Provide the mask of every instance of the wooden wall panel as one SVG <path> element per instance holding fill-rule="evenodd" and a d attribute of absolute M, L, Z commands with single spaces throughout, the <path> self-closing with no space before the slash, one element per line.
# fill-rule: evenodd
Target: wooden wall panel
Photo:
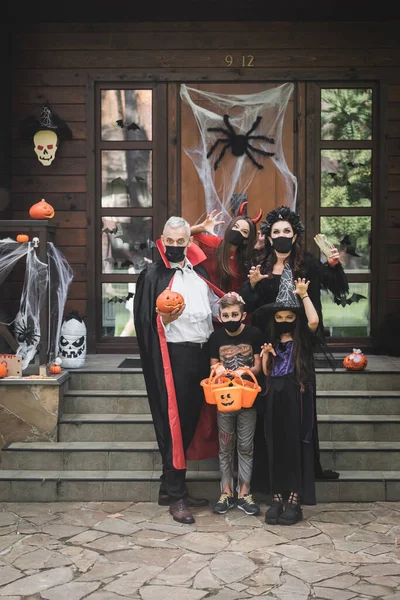
<path fill-rule="evenodd" d="M 386 244 L 391 244 L 388 249 L 389 264 L 387 271 L 387 282 L 386 286 L 388 302 L 388 306 L 393 311 L 400 312 L 400 284 L 399 286 L 400 272 L 400 85 L 388 85 L 388 131 L 390 138 L 388 145 L 388 196 L 386 200 L 387 232 Z"/>

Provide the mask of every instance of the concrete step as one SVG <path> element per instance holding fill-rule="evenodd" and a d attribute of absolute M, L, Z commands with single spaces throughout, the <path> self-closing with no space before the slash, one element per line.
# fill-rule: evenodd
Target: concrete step
<path fill-rule="evenodd" d="M 372 387 L 367 390 L 319 390 L 317 387 L 317 410 L 319 415 L 326 414 L 335 414 L 344 415 L 348 414 L 361 415 L 400 415 L 400 390 L 382 390 L 376 387 Z"/>
<path fill-rule="evenodd" d="M 146 392 L 140 391 L 112 390 L 70 390 L 64 394 L 62 409 L 63 414 L 137 414 L 150 413 Z M 400 391 L 383 391 L 379 390 L 357 391 L 342 391 L 317 391 L 317 409 L 319 415 L 328 414 L 337 415 L 353 414 L 357 415 L 374 414 L 400 415 Z"/>
<path fill-rule="evenodd" d="M 360 372 L 351 372 L 344 369 L 337 369 L 334 373 L 329 369 L 316 369 L 317 388 L 319 391 L 336 390 L 369 390 L 374 389 L 395 391 L 400 389 L 400 372 L 392 370 L 367 370 Z M 127 391 L 138 390 L 145 390 L 143 374 L 141 369 L 112 369 L 106 370 L 105 369 L 83 369 L 74 372 L 70 370 L 69 390 L 123 390 Z"/>
<path fill-rule="evenodd" d="M 84 441 L 91 442 L 114 441 L 130 441 L 134 442 L 139 441 L 152 441 L 156 439 L 152 418 L 151 414 L 71 414 L 64 414 L 59 421 L 59 441 L 67 442 Z"/>
<path fill-rule="evenodd" d="M 157 501 L 160 471 L 79 471 L 4 470 L 0 472 L 0 501 L 5 502 L 106 501 Z M 400 473 L 396 471 L 349 471 L 342 471 L 340 480 L 316 482 L 317 502 L 355 502 L 400 501 Z M 220 492 L 218 471 L 204 471 L 194 472 L 188 471 L 187 476 L 188 486 L 190 493 L 199 497 L 207 497 L 212 503 L 218 497 Z M 265 501 L 266 497 L 255 493 L 256 500 Z"/>
<path fill-rule="evenodd" d="M 62 411 L 64 414 L 75 413 L 88 413 L 93 414 L 122 413 L 126 414 L 131 413 L 149 413 L 150 410 L 146 393 L 142 391 L 108 390 L 72 390 L 65 393 L 63 398 Z"/>
<path fill-rule="evenodd" d="M 400 441 L 400 415 L 328 415 L 318 415 L 318 427 L 319 439 L 324 441 Z"/>
<path fill-rule="evenodd" d="M 161 468 L 161 459 L 156 441 L 133 442 L 15 442 L 4 447 L 2 451 L 2 469 L 17 469 L 34 470 L 39 468 L 45 470 L 135 470 L 146 471 Z M 203 471 L 218 470 L 218 457 L 210 459 L 197 461 L 188 461 L 188 469 L 192 471 Z"/>
<path fill-rule="evenodd" d="M 3 468 L 46 469 L 68 470 L 79 467 L 79 470 L 130 470 L 134 468 L 142 471 L 161 468 L 161 462 L 156 442 L 147 441 L 105 442 L 74 441 L 46 442 L 29 442 L 13 443 L 4 447 L 2 452 Z M 400 442 L 387 442 L 362 441 L 340 442 L 320 441 L 321 463 L 324 469 L 332 469 L 340 472 L 344 470 L 358 470 L 367 471 L 400 469 Z M 213 459 L 205 468 L 197 463 L 196 471 L 217 468 L 217 460 Z"/>

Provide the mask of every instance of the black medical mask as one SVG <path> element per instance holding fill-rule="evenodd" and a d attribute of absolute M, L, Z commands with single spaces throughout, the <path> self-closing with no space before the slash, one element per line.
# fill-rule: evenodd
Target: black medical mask
<path fill-rule="evenodd" d="M 285 254 L 289 253 L 291 251 L 293 242 L 293 237 L 295 236 L 290 237 L 286 237 L 280 236 L 276 238 L 272 238 L 272 245 L 273 247 L 278 253 Z"/>
<path fill-rule="evenodd" d="M 185 257 L 185 253 L 186 245 L 185 247 L 177 246 L 167 246 L 166 244 L 165 249 L 165 255 L 169 262 L 178 263 L 184 261 Z"/>
<path fill-rule="evenodd" d="M 296 319 L 295 321 L 289 322 L 279 322 L 275 321 L 275 328 L 278 335 L 281 335 L 287 333 L 291 333 L 295 330 L 296 326 Z"/>
<path fill-rule="evenodd" d="M 223 326 L 228 332 L 233 333 L 237 331 L 240 327 L 242 323 L 242 321 L 241 320 L 237 321 L 230 320 L 228 321 L 222 321 L 222 324 Z"/>
<path fill-rule="evenodd" d="M 228 243 L 239 247 L 240 246 L 246 241 L 246 239 L 239 230 L 232 229 L 228 234 L 227 239 Z"/>

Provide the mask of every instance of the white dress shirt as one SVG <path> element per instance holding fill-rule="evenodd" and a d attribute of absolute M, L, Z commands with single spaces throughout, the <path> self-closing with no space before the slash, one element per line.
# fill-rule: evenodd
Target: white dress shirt
<path fill-rule="evenodd" d="M 167 342 L 177 343 L 182 342 L 206 343 L 213 331 L 212 318 L 219 314 L 218 297 L 207 284 L 194 270 L 190 261 L 186 258 L 185 263 L 183 267 L 177 263 L 170 263 L 172 269 L 176 269 L 171 287 L 172 291 L 178 292 L 183 296 L 186 306 L 181 316 L 171 323 L 164 325 Z"/>

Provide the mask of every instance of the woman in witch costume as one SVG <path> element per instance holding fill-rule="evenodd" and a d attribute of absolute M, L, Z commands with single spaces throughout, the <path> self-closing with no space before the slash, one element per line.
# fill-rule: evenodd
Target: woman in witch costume
<path fill-rule="evenodd" d="M 305 278 L 310 281 L 308 291 L 311 300 L 318 314 L 320 338 L 324 335 L 320 289 L 330 290 L 336 298 L 348 293 L 348 282 L 344 271 L 340 263 L 338 250 L 333 245 L 327 253 L 327 263 L 323 263 L 309 253 L 303 252 L 303 240 L 304 226 L 299 215 L 288 207 L 282 206 L 269 212 L 261 227 L 265 240 L 264 252 L 257 253 L 257 264 L 250 269 L 248 280 L 239 291 L 245 302 L 247 311 L 253 313 L 261 306 L 274 302 L 278 293 L 281 276 L 286 264 L 290 265 L 295 278 Z M 257 488 L 262 481 L 263 455 L 264 442 L 260 418 L 257 424 L 255 439 L 255 456 L 253 472 L 253 489 Z M 313 435 L 316 479 L 330 479 L 339 477 L 337 472 L 330 470 L 323 472 L 320 462 L 318 432 L 316 413 L 316 397 L 314 380 L 314 410 L 315 408 Z M 253 314 L 252 324 L 264 331 L 265 325 L 259 315 Z"/>
<path fill-rule="evenodd" d="M 233 291 L 237 292 L 245 281 L 252 261 L 253 251 L 256 241 L 256 225 L 262 217 L 262 210 L 260 210 L 258 216 L 252 219 L 245 214 L 246 201 L 240 207 L 237 216 L 233 217 L 226 230 L 223 238 L 215 235 L 214 228 L 219 225 L 225 221 L 217 221 L 221 214 L 213 210 L 202 223 L 191 227 L 191 232 L 195 241 L 203 251 L 207 258 L 202 264 L 207 271 L 213 284 L 226 293 Z"/>
<path fill-rule="evenodd" d="M 290 266 L 286 264 L 281 276 L 278 296 L 275 303 L 262 307 L 257 311 L 268 324 L 268 341 L 262 348 L 262 369 L 267 378 L 266 384 L 264 430 L 267 447 L 268 464 L 267 492 L 273 496 L 272 504 L 265 514 L 266 524 L 292 525 L 302 519 L 301 502 L 308 504 L 316 504 L 315 493 L 314 462 L 312 438 L 313 422 L 313 381 L 314 377 L 313 356 L 313 337 L 318 328 L 319 320 L 317 312 L 307 292 L 310 282 L 299 278 L 294 283 Z M 284 499 L 287 495 L 287 502 L 284 510 Z"/>

